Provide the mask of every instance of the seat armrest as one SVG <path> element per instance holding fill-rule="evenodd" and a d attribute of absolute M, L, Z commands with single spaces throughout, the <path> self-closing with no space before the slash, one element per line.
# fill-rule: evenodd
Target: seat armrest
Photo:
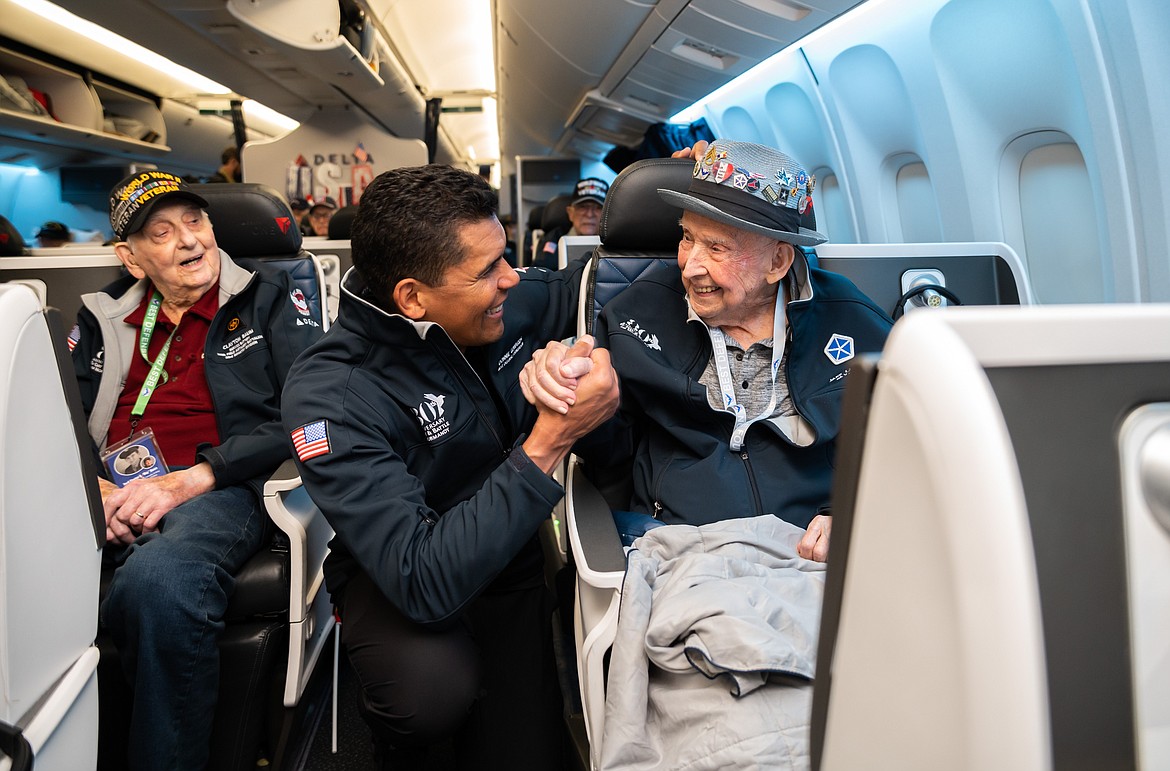
<path fill-rule="evenodd" d="M 298 470 L 294 461 L 290 458 L 283 462 L 280 466 L 264 484 L 264 497 L 273 496 L 281 492 L 287 492 L 300 486 L 301 482 Z"/>
<path fill-rule="evenodd" d="M 581 460 L 575 457 L 569 464 L 566 499 L 566 511 L 569 527 L 569 538 L 578 574 L 588 584 L 595 587 L 620 588 L 626 567 L 626 556 L 609 506 L 601 494 L 583 472 Z"/>

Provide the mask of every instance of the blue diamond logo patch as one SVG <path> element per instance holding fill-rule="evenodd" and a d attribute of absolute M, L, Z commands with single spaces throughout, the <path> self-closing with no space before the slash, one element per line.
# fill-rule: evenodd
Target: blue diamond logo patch
<path fill-rule="evenodd" d="M 845 335 L 834 333 L 825 347 L 824 352 L 828 359 L 835 365 L 840 365 L 854 357 L 854 342 L 853 338 Z"/>

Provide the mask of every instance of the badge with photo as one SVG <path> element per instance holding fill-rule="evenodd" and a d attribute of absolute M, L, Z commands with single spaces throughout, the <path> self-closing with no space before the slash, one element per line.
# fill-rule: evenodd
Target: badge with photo
<path fill-rule="evenodd" d="M 157 477 L 167 473 L 168 468 L 158 447 L 153 431 L 148 428 L 133 434 L 129 438 L 107 448 L 101 456 L 111 480 L 120 488 L 133 479 Z"/>

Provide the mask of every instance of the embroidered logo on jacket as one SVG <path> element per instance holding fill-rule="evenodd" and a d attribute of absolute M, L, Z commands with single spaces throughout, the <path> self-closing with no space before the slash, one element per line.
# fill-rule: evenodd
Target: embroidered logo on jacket
<path fill-rule="evenodd" d="M 501 370 L 510 363 L 523 346 L 524 341 L 523 336 L 515 341 L 508 351 L 498 360 L 497 367 L 497 372 L 503 371 Z"/>
<path fill-rule="evenodd" d="M 824 350 L 825 355 L 833 364 L 840 365 L 854 357 L 854 341 L 852 337 L 834 333 L 828 342 Z"/>
<path fill-rule="evenodd" d="M 427 440 L 433 442 L 450 432 L 450 426 L 445 414 L 444 405 L 446 396 L 427 393 L 423 395 L 424 401 L 416 407 L 412 408 L 422 427 Z"/>
<path fill-rule="evenodd" d="M 642 329 L 636 320 L 630 319 L 618 325 L 621 329 L 630 333 L 639 339 L 649 348 L 653 350 L 662 350 L 657 335 L 648 332 Z"/>
<path fill-rule="evenodd" d="M 290 293 L 290 297 L 295 308 L 302 315 L 308 316 L 310 312 L 308 303 L 303 292 L 300 288 L 295 288 Z"/>
<path fill-rule="evenodd" d="M 234 359 L 254 347 L 261 344 L 264 340 L 264 335 L 252 328 L 248 328 L 223 343 L 217 355 L 221 358 L 228 360 Z"/>
<path fill-rule="evenodd" d="M 311 458 L 330 453 L 331 449 L 328 436 L 327 420 L 318 420 L 304 425 L 291 432 L 294 449 L 299 460 L 303 462 Z"/>

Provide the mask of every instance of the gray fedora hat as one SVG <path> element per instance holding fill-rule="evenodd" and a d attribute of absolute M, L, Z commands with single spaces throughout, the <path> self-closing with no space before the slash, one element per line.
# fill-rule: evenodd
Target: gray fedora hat
<path fill-rule="evenodd" d="M 670 204 L 722 223 L 800 246 L 815 246 L 826 241 L 826 236 L 801 224 L 803 220 L 812 220 L 812 191 L 816 181 L 794 159 L 777 150 L 757 144 L 715 139 L 709 146 L 704 156 L 695 163 L 690 184 L 686 192 L 658 189 L 659 195 Z"/>

